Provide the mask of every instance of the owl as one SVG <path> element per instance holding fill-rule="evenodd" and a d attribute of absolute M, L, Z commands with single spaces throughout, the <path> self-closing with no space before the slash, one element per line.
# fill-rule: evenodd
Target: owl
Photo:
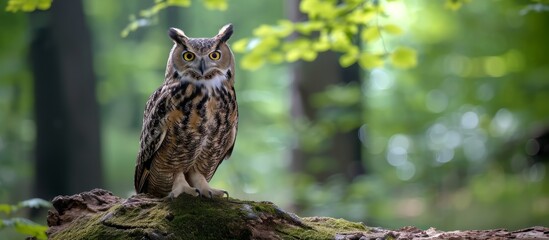
<path fill-rule="evenodd" d="M 174 43 L 168 58 L 164 82 L 149 98 L 146 104 L 140 141 L 140 148 L 136 162 L 134 184 L 137 193 L 147 193 L 157 197 L 168 197 L 173 199 L 182 193 L 210 198 L 228 196 L 226 191 L 209 187 L 209 182 L 223 160 L 229 158 L 233 150 L 238 126 L 238 110 L 234 86 L 234 56 L 227 43 L 233 32 L 233 25 L 229 24 L 222 27 L 213 38 L 188 38 L 181 29 L 170 28 L 168 34 Z"/>

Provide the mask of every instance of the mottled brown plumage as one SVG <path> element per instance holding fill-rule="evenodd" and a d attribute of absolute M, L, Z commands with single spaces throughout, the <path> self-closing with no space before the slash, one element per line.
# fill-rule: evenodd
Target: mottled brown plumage
<path fill-rule="evenodd" d="M 136 164 L 134 184 L 137 193 L 148 193 L 158 197 L 176 197 L 182 193 L 212 197 L 223 196 L 227 191 L 210 188 L 209 183 L 220 163 L 231 155 L 234 145 L 237 131 L 238 113 L 234 84 L 234 57 L 226 42 L 234 32 L 231 24 L 220 29 L 218 34 L 212 38 L 189 38 L 179 29 L 171 28 L 168 35 L 175 42 L 168 59 L 164 83 L 150 96 L 145 109 L 139 151 Z"/>

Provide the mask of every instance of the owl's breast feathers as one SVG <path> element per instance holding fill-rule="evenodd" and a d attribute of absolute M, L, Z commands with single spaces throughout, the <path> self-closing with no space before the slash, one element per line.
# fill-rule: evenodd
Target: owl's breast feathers
<path fill-rule="evenodd" d="M 196 84 L 186 81 L 176 81 L 164 85 L 153 93 L 149 99 L 144 114 L 143 127 L 140 140 L 141 146 L 137 161 L 135 176 L 135 185 L 137 193 L 146 192 L 158 195 L 164 195 L 169 192 L 174 173 L 180 171 L 186 172 L 193 168 L 206 177 L 207 181 L 211 179 L 220 163 L 231 155 L 235 141 L 238 121 L 238 112 L 234 88 L 228 80 L 221 85 L 214 88 L 210 85 Z"/>

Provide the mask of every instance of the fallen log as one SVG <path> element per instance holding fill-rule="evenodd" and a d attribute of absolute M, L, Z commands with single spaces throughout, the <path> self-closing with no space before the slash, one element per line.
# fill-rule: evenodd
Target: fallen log
<path fill-rule="evenodd" d="M 139 194 L 126 199 L 115 196 L 110 192 L 102 189 L 96 189 L 71 196 L 57 196 L 52 202 L 55 209 L 49 210 L 47 222 L 49 227 L 47 234 L 49 239 L 149 239 L 153 240 L 168 239 L 354 239 L 358 240 L 369 239 L 500 239 L 512 238 L 537 239 L 549 238 L 549 227 L 533 227 L 516 231 L 509 231 L 504 229 L 455 231 L 446 232 L 433 229 L 423 230 L 413 227 L 406 227 L 396 230 L 390 230 L 366 226 L 362 223 L 327 217 L 301 217 L 283 210 L 270 202 L 245 201 L 231 198 L 211 199 L 194 197 L 184 194 L 173 200 L 153 198 L 144 194 Z"/>

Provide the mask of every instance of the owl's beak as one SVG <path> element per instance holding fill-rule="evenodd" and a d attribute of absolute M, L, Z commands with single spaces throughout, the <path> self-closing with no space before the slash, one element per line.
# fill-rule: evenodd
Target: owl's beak
<path fill-rule="evenodd" d="M 204 71 L 206 68 L 204 59 L 202 59 L 201 58 L 200 63 L 199 69 L 201 74 L 204 75 Z"/>

